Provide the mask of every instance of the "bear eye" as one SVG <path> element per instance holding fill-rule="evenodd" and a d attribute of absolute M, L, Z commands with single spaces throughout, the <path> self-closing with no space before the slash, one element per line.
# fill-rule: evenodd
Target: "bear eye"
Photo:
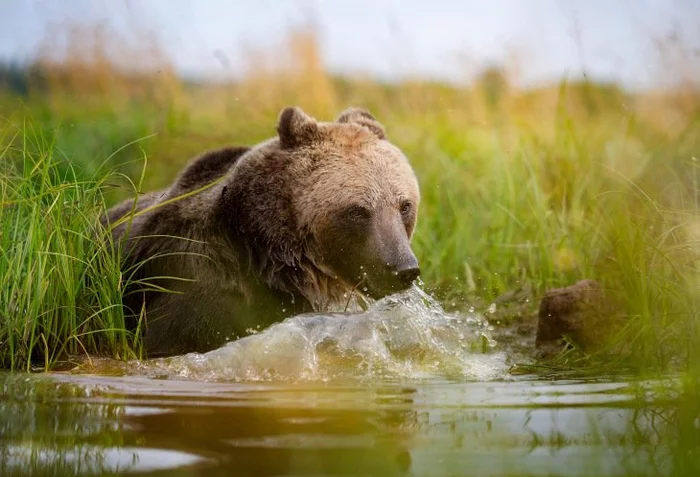
<path fill-rule="evenodd" d="M 345 218 L 354 221 L 359 222 L 363 222 L 368 220 L 372 217 L 372 212 L 367 208 L 363 206 L 359 205 L 352 205 L 344 210 L 343 214 Z"/>
<path fill-rule="evenodd" d="M 402 202 L 400 207 L 400 211 L 402 215 L 406 215 L 410 213 L 412 210 L 412 203 L 407 200 Z"/>

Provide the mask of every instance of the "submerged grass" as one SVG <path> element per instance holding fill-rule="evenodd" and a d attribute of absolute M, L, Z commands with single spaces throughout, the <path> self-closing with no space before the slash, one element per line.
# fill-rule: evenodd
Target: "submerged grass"
<path fill-rule="evenodd" d="M 557 87 L 522 92 L 508 86 L 508 78 L 489 76 L 465 88 L 416 81 L 393 85 L 334 77 L 320 67 L 318 45 L 303 35 L 282 56 L 292 59 L 293 67 L 262 69 L 253 65 L 241 82 L 202 86 L 178 81 L 173 75 L 129 76 L 112 67 L 106 54 L 92 65 L 49 64 L 21 99 L 0 90 L 0 107 L 33 119 L 29 126 L 3 128 L 2 157 L 0 360 L 4 366 L 26 368 L 37 357 L 45 367 L 66 353 L 102 353 L 123 357 L 138 354 L 138 339 L 126 331 L 119 303 L 122 280 L 117 269 L 118 253 L 105 246 L 95 218 L 117 199 L 133 196 L 134 186 L 111 175 L 108 182 L 125 186 L 106 188 L 100 164 L 120 168 L 125 177 L 138 178 L 144 153 L 148 158 L 148 170 L 137 190 L 166 186 L 189 159 L 207 149 L 234 144 L 253 144 L 273 135 L 277 113 L 286 105 L 297 104 L 321 119 L 329 119 L 350 104 L 369 108 L 386 126 L 390 139 L 402 148 L 418 173 L 423 198 L 414 243 L 426 286 L 448 305 L 486 307 L 507 291 L 527 289 L 532 306 L 546 289 L 588 278 L 599 280 L 617 305 L 616 325 L 606 346 L 592 354 L 570 349 L 550 363 L 554 367 L 588 366 L 599 370 L 688 368 L 699 360 L 700 326 L 698 321 L 700 213 L 699 203 L 700 93 L 692 87 L 659 93 L 632 94 L 606 84 L 563 82 Z"/>

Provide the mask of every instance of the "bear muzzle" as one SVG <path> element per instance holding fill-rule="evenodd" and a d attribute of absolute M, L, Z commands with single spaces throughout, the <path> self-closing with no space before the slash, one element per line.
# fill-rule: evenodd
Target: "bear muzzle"
<path fill-rule="evenodd" d="M 409 285 L 416 279 L 420 276 L 420 269 L 418 266 L 417 261 L 415 264 L 398 270 L 395 273 L 400 281 Z"/>
<path fill-rule="evenodd" d="M 409 248 L 406 253 L 401 254 L 401 260 L 385 262 L 383 267 L 370 267 L 370 272 L 366 278 L 366 290 L 367 294 L 374 298 L 381 298 L 387 295 L 401 291 L 410 287 L 414 281 L 420 274 L 420 270 L 417 259 Z"/>
<path fill-rule="evenodd" d="M 420 274 L 420 270 L 417 259 L 410 248 L 402 254 L 402 259 L 394 266 L 389 265 L 392 270 L 391 274 L 395 279 L 392 288 L 404 289 L 409 287 Z"/>

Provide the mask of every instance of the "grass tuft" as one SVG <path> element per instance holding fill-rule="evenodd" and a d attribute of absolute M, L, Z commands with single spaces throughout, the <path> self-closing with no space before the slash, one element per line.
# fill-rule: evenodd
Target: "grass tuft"
<path fill-rule="evenodd" d="M 12 369 L 31 369 L 37 366 L 47 370 L 70 355 L 85 354 L 104 354 L 120 358 L 132 358 L 140 355 L 140 339 L 126 329 L 121 299 L 124 282 L 119 270 L 119 251 L 112 247 L 108 232 L 100 225 L 98 218 L 105 209 L 103 187 L 109 175 L 92 179 L 82 178 L 75 165 L 57 157 L 56 138 L 36 129 L 30 121 L 18 127 L 8 121 L 2 126 L 0 165 L 0 366 Z"/>

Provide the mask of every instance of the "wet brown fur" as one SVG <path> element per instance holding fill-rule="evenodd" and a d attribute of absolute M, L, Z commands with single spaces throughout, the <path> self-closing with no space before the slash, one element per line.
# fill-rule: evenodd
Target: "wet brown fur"
<path fill-rule="evenodd" d="M 228 148 L 205 153 L 192 161 L 168 189 L 119 204 L 108 212 L 106 220 L 113 224 L 133 210 L 140 211 L 155 205 L 159 206 L 114 227 L 113 238 L 124 247 L 124 277 L 133 281 L 123 301 L 135 316 L 145 311 L 145 345 L 150 355 L 207 350 L 296 313 L 326 309 L 347 303 L 346 295 L 356 284 L 342 278 L 327 260 L 336 242 L 333 234 L 342 234 L 345 227 L 338 219 L 338 211 L 348 204 L 360 202 L 371 208 L 395 209 L 406 199 L 418 207 L 418 185 L 412 170 L 402 153 L 386 139 L 383 127 L 366 111 L 352 107 L 333 122 L 319 123 L 298 108 L 286 108 L 279 117 L 278 136 L 251 148 Z M 410 238 L 415 222 L 415 212 L 398 226 Z M 165 201 L 206 186 L 211 186 L 195 195 L 162 205 Z"/>

